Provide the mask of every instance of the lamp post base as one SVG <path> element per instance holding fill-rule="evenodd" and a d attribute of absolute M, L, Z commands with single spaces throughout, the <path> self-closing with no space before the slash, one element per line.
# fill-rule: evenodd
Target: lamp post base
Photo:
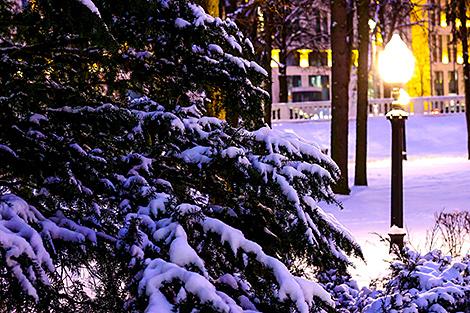
<path fill-rule="evenodd" d="M 390 238 L 390 252 L 393 252 L 394 250 L 394 246 L 396 246 L 399 250 L 400 251 L 403 249 L 404 245 L 404 238 L 405 234 L 404 233 L 402 234 L 389 234 Z"/>

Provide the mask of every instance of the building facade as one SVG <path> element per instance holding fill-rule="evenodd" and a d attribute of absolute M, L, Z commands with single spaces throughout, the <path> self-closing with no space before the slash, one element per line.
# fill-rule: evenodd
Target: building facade
<path fill-rule="evenodd" d="M 453 39 L 450 23 L 447 23 L 444 8 L 445 2 L 441 1 L 435 11 L 430 13 L 430 43 L 429 47 L 431 64 L 430 68 L 431 72 L 431 95 L 464 94 L 463 59 L 463 53 L 461 43 Z M 458 25 L 458 20 L 456 24 Z"/>
<path fill-rule="evenodd" d="M 321 38 L 316 45 L 316 47 L 306 47 L 289 54 L 285 63 L 288 86 L 288 102 L 323 101 L 330 100 L 331 62 L 331 53 L 329 40 L 330 36 L 330 15 L 327 9 L 319 9 L 314 12 L 313 16 L 307 19 L 310 27 L 314 29 L 312 33 Z M 279 102 L 279 90 L 280 92 L 279 80 L 280 70 L 279 49 L 273 49 L 271 65 L 272 73 L 272 92 L 273 102 Z M 296 46 L 302 46 L 300 43 Z"/>
<path fill-rule="evenodd" d="M 415 74 L 406 87 L 411 97 L 450 95 L 455 94 L 461 95 L 464 93 L 463 60 L 462 47 L 460 43 L 453 39 L 451 25 L 446 21 L 445 8 L 445 0 L 413 0 L 415 8 L 408 21 L 410 26 L 406 29 L 400 29 L 408 39 L 408 44 L 416 58 Z M 326 101 L 331 99 L 331 51 L 327 45 L 321 52 L 307 49 L 300 49 L 291 57 L 287 59 L 288 102 Z M 389 96 L 388 90 L 381 80 L 377 68 L 377 60 L 384 43 L 375 35 L 371 33 L 370 66 L 370 75 L 369 94 L 371 98 L 381 98 Z M 274 104 L 279 102 L 279 50 L 273 48 L 271 65 L 272 75 L 272 95 Z M 320 11 L 318 17 L 314 17 L 312 27 L 330 37 L 330 20 L 329 11 Z M 355 65 L 357 58 L 357 50 L 352 50 L 353 64 L 350 98 L 354 101 L 355 89 Z M 354 111 L 355 106 L 353 104 L 350 109 Z"/>
<path fill-rule="evenodd" d="M 313 53 L 308 50 L 296 51 L 299 57 L 288 60 L 287 67 L 288 95 L 288 102 L 323 101 L 330 100 L 331 62 L 331 54 L 330 50 L 317 53 Z M 275 60 L 276 50 L 273 51 L 272 74 L 273 79 L 272 87 L 273 102 L 279 102 L 279 68 Z"/>

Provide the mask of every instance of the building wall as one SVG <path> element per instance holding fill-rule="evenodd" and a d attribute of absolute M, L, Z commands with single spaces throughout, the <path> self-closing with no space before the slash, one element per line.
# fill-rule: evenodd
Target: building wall
<path fill-rule="evenodd" d="M 414 0 L 415 8 L 410 17 L 410 24 L 412 25 L 410 30 L 411 36 L 411 48 L 415 57 L 415 67 L 413 76 L 407 86 L 408 93 L 412 97 L 431 96 L 431 65 L 430 58 L 431 54 L 429 24 L 429 13 L 427 10 L 423 10 L 423 6 L 426 5 L 427 0 Z"/>
<path fill-rule="evenodd" d="M 441 1 L 440 4 L 442 9 L 437 9 L 430 23 L 431 43 L 430 41 L 431 57 L 431 72 L 432 82 L 431 87 L 432 91 L 432 95 L 438 95 L 442 94 L 447 95 L 451 93 L 464 94 L 464 88 L 463 69 L 462 62 L 463 62 L 461 45 L 452 43 L 451 25 L 445 20 L 445 13 L 443 9 L 445 5 L 445 1 Z M 453 71 L 457 72 L 458 80 L 457 89 L 459 90 L 452 89 L 452 83 L 451 79 Z M 442 89 L 438 87 L 439 83 L 437 83 L 442 80 Z"/>
<path fill-rule="evenodd" d="M 417 9 L 410 16 L 410 22 L 411 26 L 408 30 L 409 46 L 412 50 L 416 58 L 415 72 L 411 80 L 406 87 L 411 97 L 446 95 L 454 93 L 464 95 L 464 85 L 461 46 L 452 44 L 451 26 L 445 20 L 445 0 L 414 0 Z M 313 54 L 312 50 L 303 50 L 297 56 L 297 64 L 287 65 L 287 76 L 301 76 L 301 86 L 290 88 L 289 103 L 295 100 L 291 93 L 302 91 L 317 90 L 309 84 L 309 76 L 316 75 L 327 75 L 331 83 L 331 50 L 323 50 L 328 53 L 328 61 L 326 66 L 311 66 L 308 60 Z M 369 93 L 372 98 L 379 98 L 384 97 L 385 89 L 382 81 L 378 74 L 376 63 L 378 55 L 383 48 L 381 43 L 372 35 L 371 60 L 371 65 Z M 279 103 L 279 73 L 276 62 L 272 62 L 272 74 L 273 80 L 272 89 L 273 103 Z M 355 103 L 354 93 L 355 85 L 354 68 L 353 66 L 350 100 Z M 454 70 L 457 74 L 457 84 L 453 85 L 452 78 Z M 434 11 L 424 10 L 425 7 L 437 7 Z M 355 111 L 355 104 L 351 102 L 350 111 Z M 273 59 L 276 60 L 276 53 L 273 49 Z M 331 99 L 331 88 L 329 88 L 329 94 Z M 305 59 L 302 65 L 302 54 Z M 322 31 L 329 32 L 328 30 L 324 30 L 322 25 Z"/>
<path fill-rule="evenodd" d="M 330 67 L 326 66 L 319 67 L 313 66 L 304 67 L 296 66 L 287 66 L 287 76 L 301 76 L 301 87 L 296 87 L 290 88 L 289 95 L 289 102 L 293 102 L 293 93 L 296 92 L 307 91 L 311 91 L 320 92 L 320 89 L 313 86 L 310 86 L 309 79 L 310 76 L 328 76 L 329 81 L 331 82 L 331 71 Z M 272 67 L 272 99 L 274 103 L 279 103 L 279 69 L 276 67 Z M 331 96 L 331 88 L 329 88 L 329 99 Z"/>
<path fill-rule="evenodd" d="M 331 91 L 326 92 L 317 86 L 318 82 L 314 84 L 310 83 L 309 76 L 326 76 L 331 82 L 331 53 L 329 39 L 330 41 L 330 20 L 329 7 L 327 1 L 325 6 L 320 6 L 312 13 L 303 20 L 303 23 L 307 23 L 312 32 L 317 39 L 313 40 L 305 39 L 306 33 L 293 43 L 291 49 L 298 49 L 288 55 L 287 64 L 279 65 L 279 56 L 280 50 L 276 49 L 272 49 L 272 59 L 271 63 L 272 71 L 272 99 L 274 103 L 279 103 L 279 66 L 286 66 L 287 76 L 291 78 L 294 76 L 300 76 L 300 86 L 290 86 L 288 92 L 288 102 L 298 101 L 299 97 L 303 97 L 302 93 L 317 97 L 322 93 L 321 99 L 316 100 L 329 100 L 331 97 Z"/>

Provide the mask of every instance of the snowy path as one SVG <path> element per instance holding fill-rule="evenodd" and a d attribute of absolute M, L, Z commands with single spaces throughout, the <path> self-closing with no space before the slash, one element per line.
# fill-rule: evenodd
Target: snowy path
<path fill-rule="evenodd" d="M 404 161 L 404 196 L 405 224 L 412 244 L 417 248 L 423 248 L 425 233 L 433 224 L 435 212 L 442 210 L 470 209 L 470 161 L 466 160 L 465 119 L 463 114 L 449 116 L 412 116 L 407 123 L 407 139 L 408 161 Z M 385 236 L 389 228 L 390 210 L 390 124 L 384 117 L 369 118 L 368 139 L 369 143 L 368 156 L 368 187 L 352 187 L 351 195 L 338 197 L 345 208 L 340 211 L 334 207 L 322 206 L 337 217 L 352 233 L 363 248 L 368 262 L 367 271 L 362 264 L 358 264 L 357 274 L 360 281 L 364 282 L 380 273 L 385 266 L 382 260 L 387 257 L 388 248 L 381 243 L 376 233 Z M 294 133 L 306 139 L 315 141 L 329 148 L 330 122 L 306 122 L 304 123 L 286 123 L 274 125 L 275 128 Z M 355 121 L 350 122 L 349 173 L 352 186 L 354 170 Z"/>
<path fill-rule="evenodd" d="M 404 162 L 404 192 L 405 224 L 411 233 L 424 231 L 432 225 L 434 217 L 434 212 L 444 209 L 448 210 L 457 209 L 470 209 L 470 162 L 464 158 L 450 157 L 435 158 L 414 159 Z M 390 218 L 390 160 L 369 163 L 369 187 L 353 187 L 351 195 L 337 197 L 343 202 L 344 210 L 335 213 L 333 208 L 328 208 L 334 215 L 349 228 L 350 228 L 358 239 L 365 238 L 370 231 L 382 233 L 388 231 Z"/>

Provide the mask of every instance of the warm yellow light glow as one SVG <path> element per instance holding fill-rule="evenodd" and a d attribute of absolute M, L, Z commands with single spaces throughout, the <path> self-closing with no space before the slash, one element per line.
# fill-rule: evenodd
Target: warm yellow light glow
<path fill-rule="evenodd" d="M 381 33 L 379 32 L 377 32 L 376 35 L 376 42 L 381 45 L 383 44 L 383 38 Z"/>
<path fill-rule="evenodd" d="M 455 24 L 456 28 L 460 28 L 462 25 L 461 20 L 457 18 L 455 21 Z"/>
<path fill-rule="evenodd" d="M 400 88 L 399 92 L 398 103 L 400 103 L 402 105 L 408 105 L 410 102 L 410 97 L 408 93 L 402 88 Z"/>
<path fill-rule="evenodd" d="M 356 50 L 352 50 L 352 64 L 356 67 L 358 67 L 358 59 L 359 57 L 358 50 L 354 49 Z"/>
<path fill-rule="evenodd" d="M 431 36 L 429 36 L 429 31 L 432 27 L 428 11 L 423 9 L 423 5 L 427 2 L 423 0 L 411 0 L 414 5 L 413 11 L 410 14 L 410 21 L 411 26 L 410 39 L 410 49 L 412 49 L 415 60 L 415 69 L 412 78 L 407 84 L 407 90 L 412 97 L 426 96 L 430 96 L 432 83 L 431 74 L 431 55 L 432 57 L 431 49 L 437 49 L 437 44 L 435 47 L 431 42 Z M 439 55 L 439 60 L 440 62 L 441 55 Z"/>
<path fill-rule="evenodd" d="M 390 42 L 386 45 L 384 50 L 380 53 L 378 61 L 379 71 L 382 78 L 385 82 L 393 84 L 400 83 L 405 83 L 409 81 L 413 75 L 415 63 L 415 59 L 412 53 L 405 43 L 402 40 L 398 34 L 394 34 Z"/>
<path fill-rule="evenodd" d="M 446 19 L 446 17 L 445 12 L 441 12 L 440 15 L 440 21 L 441 19 L 440 26 L 443 27 L 447 27 L 448 25 Z"/>
<path fill-rule="evenodd" d="M 298 50 L 297 50 L 300 55 L 299 64 L 300 67 L 304 68 L 309 67 L 309 53 L 313 51 L 309 49 L 300 49 Z"/>
<path fill-rule="evenodd" d="M 327 49 L 329 50 L 326 50 L 327 56 L 327 65 L 328 67 L 332 67 L 332 53 L 331 49 Z"/>
<path fill-rule="evenodd" d="M 93 64 L 88 64 L 88 68 L 90 72 L 95 73 L 100 71 L 100 67 L 98 63 L 91 63 Z"/>
<path fill-rule="evenodd" d="M 446 51 L 443 51 L 442 56 L 442 63 L 444 64 L 448 64 L 449 62 L 449 57 Z"/>
<path fill-rule="evenodd" d="M 271 64 L 270 64 L 272 68 L 276 68 L 279 67 L 280 60 L 279 56 L 280 52 L 280 49 L 272 49 L 271 52 Z"/>
<path fill-rule="evenodd" d="M 470 20 L 467 19 L 466 23 L 466 27 L 469 28 L 470 28 Z"/>
<path fill-rule="evenodd" d="M 456 62 L 459 64 L 463 64 L 463 57 L 462 46 L 460 42 L 459 42 L 457 46 L 457 53 Z"/>

